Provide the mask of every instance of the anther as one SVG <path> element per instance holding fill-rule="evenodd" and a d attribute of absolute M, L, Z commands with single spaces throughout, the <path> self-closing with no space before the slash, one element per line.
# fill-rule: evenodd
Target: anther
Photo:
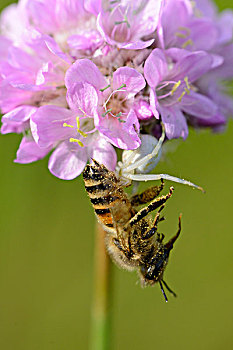
<path fill-rule="evenodd" d="M 104 117 L 113 110 L 111 109 L 113 108 L 111 108 L 106 111 L 107 112 L 102 113 L 102 115 L 100 116 Z"/>
<path fill-rule="evenodd" d="M 181 80 L 180 80 L 176 83 L 175 83 L 171 91 L 171 95 L 173 95 L 176 90 L 177 90 L 181 83 Z"/>
<path fill-rule="evenodd" d="M 127 86 L 126 85 L 124 82 L 120 87 L 115 90 L 117 91 Z"/>
<path fill-rule="evenodd" d="M 187 75 L 184 79 L 184 81 L 186 84 L 188 90 L 190 90 L 191 87 L 190 86 Z"/>
<path fill-rule="evenodd" d="M 110 86 L 110 84 L 105 87 L 99 90 L 102 92 L 109 88 Z"/>
<path fill-rule="evenodd" d="M 78 143 L 79 146 L 84 147 L 84 144 L 79 140 L 74 138 L 70 138 L 69 141 L 73 143 Z"/>
<path fill-rule="evenodd" d="M 182 33 L 178 32 L 177 32 L 174 34 L 178 37 L 183 38 L 187 38 L 187 34 Z"/>
<path fill-rule="evenodd" d="M 68 123 L 63 123 L 63 127 L 75 128 L 74 127 L 73 125 L 66 124 Z"/>
<path fill-rule="evenodd" d="M 183 97 L 186 93 L 186 91 L 183 91 L 179 97 L 177 99 L 178 102 L 182 102 L 181 101 Z"/>
<path fill-rule="evenodd" d="M 182 48 L 186 49 L 185 48 L 189 45 L 192 46 L 193 44 L 193 43 L 192 39 L 188 39 L 187 41 L 183 43 Z"/>

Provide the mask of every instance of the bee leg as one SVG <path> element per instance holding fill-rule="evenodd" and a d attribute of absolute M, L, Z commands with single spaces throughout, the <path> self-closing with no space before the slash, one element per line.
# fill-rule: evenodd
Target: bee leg
<path fill-rule="evenodd" d="M 163 209 L 164 209 L 165 205 L 164 203 L 159 209 L 154 219 L 154 221 L 153 225 L 156 226 L 157 226 L 157 225 L 159 222 L 164 220 L 166 218 L 162 217 L 160 219 L 160 214 Z"/>
<path fill-rule="evenodd" d="M 160 217 L 160 212 L 164 209 L 165 205 L 163 204 L 160 208 L 156 215 L 154 220 L 153 227 L 142 236 L 142 240 L 145 240 L 151 238 L 157 231 L 157 225 L 159 221 L 164 220 L 163 216 L 161 219 Z M 164 236 L 165 235 L 161 234 L 162 237 L 159 236 L 161 235 L 157 233 L 159 237 L 159 240 L 161 243 L 164 238 Z"/>
<path fill-rule="evenodd" d="M 130 226 L 132 226 L 136 224 L 143 218 L 149 214 L 149 213 L 162 206 L 172 195 L 174 188 L 170 186 L 170 190 L 168 194 L 155 199 L 146 207 L 141 209 L 138 213 L 134 215 L 126 225 L 127 228 L 128 224 Z"/>
<path fill-rule="evenodd" d="M 114 238 L 113 241 L 115 245 L 120 251 L 124 252 L 124 250 L 120 242 L 117 238 Z"/>
<path fill-rule="evenodd" d="M 146 240 L 152 237 L 156 233 L 157 229 L 156 227 L 152 227 L 151 229 L 144 234 L 141 238 L 142 240 Z"/>
<path fill-rule="evenodd" d="M 123 255 L 124 253 L 124 255 L 128 260 L 132 254 L 131 248 L 129 243 L 129 248 L 127 248 L 123 246 L 122 247 L 122 242 L 120 242 L 120 240 L 116 238 L 114 238 L 113 241 L 114 245 L 120 250 Z"/>
<path fill-rule="evenodd" d="M 165 245 L 166 248 L 170 250 L 172 249 L 175 242 L 179 236 L 181 231 L 181 219 L 182 215 L 180 213 L 178 225 L 178 230 L 174 237 L 171 238 Z"/>
<path fill-rule="evenodd" d="M 161 185 L 159 186 L 154 186 L 148 189 L 147 189 L 141 193 L 135 195 L 130 198 L 131 204 L 133 206 L 139 206 L 139 205 L 147 203 L 151 201 L 158 196 L 163 189 L 164 187 L 164 182 L 162 178 L 161 180 Z"/>

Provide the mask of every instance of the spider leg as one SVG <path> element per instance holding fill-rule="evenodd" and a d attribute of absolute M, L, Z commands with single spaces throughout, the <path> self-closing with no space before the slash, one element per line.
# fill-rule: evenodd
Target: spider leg
<path fill-rule="evenodd" d="M 159 186 L 154 186 L 148 189 L 147 189 L 141 193 L 134 195 L 130 198 L 130 201 L 132 206 L 139 206 L 139 205 L 147 203 L 151 201 L 160 194 L 164 187 L 164 182 L 162 178 L 161 181 L 161 185 Z"/>
<path fill-rule="evenodd" d="M 123 176 L 127 177 L 125 178 L 135 181 L 147 181 L 158 180 L 162 179 L 171 181 L 187 185 L 198 189 L 205 193 L 204 189 L 201 187 L 189 181 L 182 179 L 166 174 L 128 174 Z"/>
<path fill-rule="evenodd" d="M 140 166 L 148 162 L 148 161 L 156 156 L 161 148 L 165 137 L 165 129 L 163 123 L 162 125 L 162 134 L 156 146 L 152 152 L 130 165 L 130 164 L 129 160 L 125 165 L 123 163 L 122 167 L 123 173 L 125 172 L 127 173 L 136 169 Z"/>
<path fill-rule="evenodd" d="M 139 222 L 141 220 L 151 212 L 160 207 L 171 197 L 174 189 L 173 187 L 170 187 L 170 190 L 168 194 L 164 196 L 162 196 L 153 200 L 147 207 L 143 208 L 137 213 L 133 216 L 125 226 L 132 226 Z"/>

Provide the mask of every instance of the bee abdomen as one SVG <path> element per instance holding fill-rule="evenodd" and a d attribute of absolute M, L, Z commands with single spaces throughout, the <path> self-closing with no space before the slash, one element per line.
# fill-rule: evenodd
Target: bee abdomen
<path fill-rule="evenodd" d="M 87 192 L 91 199 L 92 198 L 96 198 L 102 196 L 106 196 L 112 188 L 112 185 L 107 183 L 102 183 L 104 182 L 94 185 L 92 185 L 88 183 L 87 184 L 85 180 L 85 188 Z"/>
<path fill-rule="evenodd" d="M 112 215 L 111 214 L 110 208 L 114 203 L 114 202 L 118 200 L 118 198 L 117 197 L 109 196 L 110 197 L 105 197 L 91 198 L 91 201 L 94 208 L 96 214 L 99 220 L 100 221 L 105 225 L 108 227 L 113 227 Z"/>
<path fill-rule="evenodd" d="M 108 195 L 110 196 L 101 197 L 103 196 L 98 197 L 94 197 L 90 198 L 92 204 L 95 209 L 98 208 L 103 208 L 111 206 L 113 202 L 115 202 L 118 198 L 119 197 L 112 196 Z"/>
<path fill-rule="evenodd" d="M 113 227 L 112 214 L 111 216 L 110 208 L 119 197 L 116 194 L 117 187 L 115 182 L 113 180 L 117 181 L 115 177 L 102 165 L 95 164 L 94 166 L 90 165 L 87 165 L 83 172 L 83 176 L 85 187 L 95 211 L 96 215 L 101 223 L 108 227 Z"/>
<path fill-rule="evenodd" d="M 85 186 L 92 186 L 100 184 L 104 179 L 103 175 L 97 170 L 93 167 L 89 166 L 87 166 L 84 171 L 83 173 L 83 177 L 85 184 Z"/>
<path fill-rule="evenodd" d="M 109 208 L 104 208 L 102 209 L 95 209 L 95 212 L 98 218 L 98 219 L 100 222 L 108 227 L 113 227 L 113 225 L 112 216 Z"/>

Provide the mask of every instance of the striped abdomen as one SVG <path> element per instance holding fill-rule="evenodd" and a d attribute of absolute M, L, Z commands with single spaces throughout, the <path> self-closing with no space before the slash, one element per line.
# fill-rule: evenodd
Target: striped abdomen
<path fill-rule="evenodd" d="M 118 202 L 122 199 L 122 195 L 126 197 L 122 188 L 119 184 L 119 181 L 116 177 L 114 173 L 110 171 L 103 165 L 101 165 L 95 161 L 93 165 L 87 165 L 84 170 L 83 175 L 86 190 L 89 196 L 94 209 L 99 221 L 108 228 L 113 228 L 113 224 L 112 217 L 110 210 L 111 206 Z"/>

